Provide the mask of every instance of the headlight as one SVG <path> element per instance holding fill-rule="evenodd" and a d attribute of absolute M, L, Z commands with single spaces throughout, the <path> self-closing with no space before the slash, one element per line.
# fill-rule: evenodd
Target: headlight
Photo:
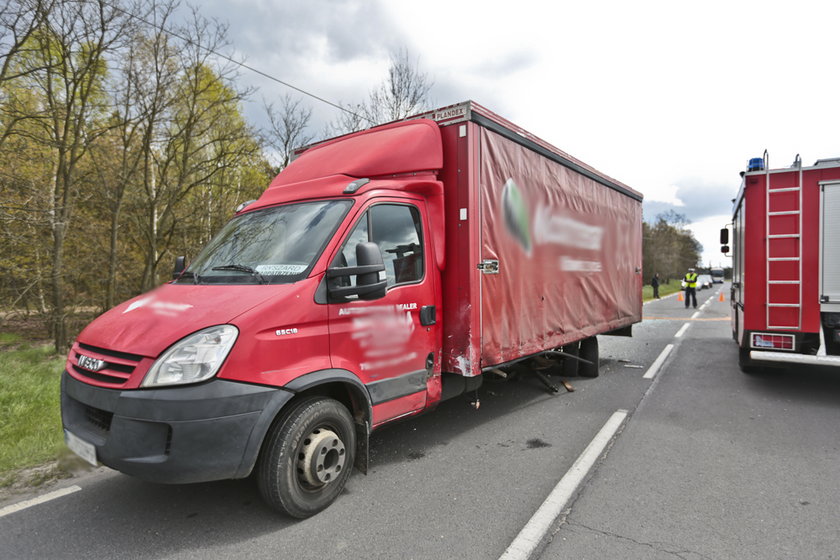
<path fill-rule="evenodd" d="M 238 329 L 231 325 L 219 325 L 199 331 L 182 339 L 171 347 L 156 360 L 146 375 L 141 385 L 143 388 L 194 383 L 204 381 L 215 375 L 231 349 L 238 335 Z"/>

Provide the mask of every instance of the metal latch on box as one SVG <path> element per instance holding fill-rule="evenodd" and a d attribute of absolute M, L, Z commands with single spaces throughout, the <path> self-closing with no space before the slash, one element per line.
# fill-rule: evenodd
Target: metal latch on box
<path fill-rule="evenodd" d="M 478 264 L 477 267 L 480 270 L 485 274 L 499 274 L 499 261 L 487 259 Z"/>

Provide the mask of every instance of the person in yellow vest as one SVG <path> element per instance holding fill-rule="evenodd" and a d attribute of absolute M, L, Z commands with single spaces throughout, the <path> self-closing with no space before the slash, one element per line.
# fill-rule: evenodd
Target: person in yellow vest
<path fill-rule="evenodd" d="M 696 292 L 696 288 L 698 276 L 694 268 L 689 268 L 688 271 L 683 280 L 685 287 L 685 307 L 689 308 L 689 301 L 691 300 L 694 308 L 697 308 Z"/>

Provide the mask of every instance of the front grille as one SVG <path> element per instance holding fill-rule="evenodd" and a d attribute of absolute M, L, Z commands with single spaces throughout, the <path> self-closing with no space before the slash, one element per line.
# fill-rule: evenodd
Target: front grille
<path fill-rule="evenodd" d="M 165 444 L 164 453 L 165 455 L 169 455 L 170 453 L 172 441 L 172 428 L 171 426 L 167 426 L 167 434 Z"/>
<path fill-rule="evenodd" d="M 107 435 L 110 430 L 111 422 L 113 417 L 113 413 L 89 406 L 84 406 L 84 415 L 89 427 L 99 432 L 103 435 Z"/>
<path fill-rule="evenodd" d="M 124 352 L 116 351 L 81 343 L 79 343 L 79 347 L 85 350 L 96 353 L 114 357 L 119 359 L 136 362 L 138 362 L 144 357 L 141 355 L 133 354 Z"/>
<path fill-rule="evenodd" d="M 103 383 L 123 385 L 126 381 L 128 377 L 119 377 L 99 372 L 93 372 L 79 367 L 73 364 L 73 370 L 81 376 Z"/>
<path fill-rule="evenodd" d="M 72 370 L 77 378 L 89 380 L 99 384 L 105 385 L 115 388 L 122 387 L 129 379 L 143 356 L 103 348 L 77 342 L 71 353 L 71 360 Z M 102 363 L 94 365 L 90 364 L 98 360 Z"/>

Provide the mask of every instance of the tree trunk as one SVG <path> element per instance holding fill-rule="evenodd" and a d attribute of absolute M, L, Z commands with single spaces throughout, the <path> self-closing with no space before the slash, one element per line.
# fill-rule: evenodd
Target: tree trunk
<path fill-rule="evenodd" d="M 111 215 L 110 228 L 110 237 L 109 256 L 108 273 L 105 306 L 106 310 L 112 308 L 116 303 L 116 273 L 118 257 L 118 234 L 119 220 L 121 209 L 121 202 L 118 202 Z"/>
<path fill-rule="evenodd" d="M 52 225 L 53 243 L 52 270 L 51 278 L 52 288 L 52 305 L 51 330 L 56 352 L 60 353 L 66 351 L 67 339 L 66 316 L 64 305 L 64 289 L 62 276 L 63 266 L 63 245 L 66 232 L 66 227 L 62 222 L 54 220 Z"/>

